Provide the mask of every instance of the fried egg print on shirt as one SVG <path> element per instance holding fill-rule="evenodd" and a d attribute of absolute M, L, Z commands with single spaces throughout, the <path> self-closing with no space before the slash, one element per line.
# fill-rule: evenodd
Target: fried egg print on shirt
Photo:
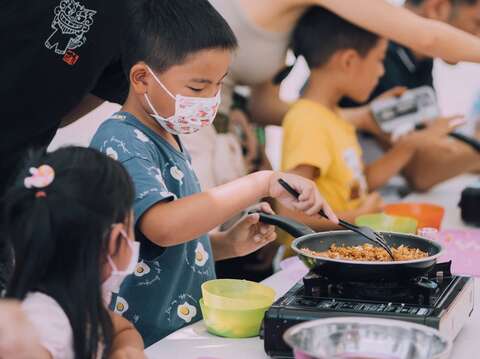
<path fill-rule="evenodd" d="M 184 258 L 186 263 L 191 270 L 193 272 L 202 276 L 208 276 L 212 275 L 212 270 L 210 265 L 208 265 L 210 257 L 210 253 L 205 249 L 205 245 L 199 241 L 195 243 L 191 243 L 188 249 Z"/>
<path fill-rule="evenodd" d="M 181 185 L 183 185 L 183 182 L 184 174 L 178 167 L 174 166 L 170 168 L 170 173 L 173 178 L 177 180 L 180 184 Z"/>
<path fill-rule="evenodd" d="M 137 129 L 134 129 L 135 134 L 138 140 L 139 139 L 141 141 L 145 143 L 150 141 L 150 139 L 141 131 Z"/>
<path fill-rule="evenodd" d="M 129 307 L 128 303 L 123 297 L 117 296 L 114 309 L 114 312 L 121 315 L 128 311 Z"/>
<path fill-rule="evenodd" d="M 182 293 L 175 299 L 171 301 L 168 307 L 165 311 L 166 319 L 170 325 L 176 325 L 190 322 L 197 316 L 198 312 L 198 301 L 189 294 L 185 293 Z"/>
<path fill-rule="evenodd" d="M 207 262 L 209 258 L 209 255 L 207 251 L 206 252 L 202 244 L 202 243 L 199 242 L 195 250 L 195 264 L 200 267 L 203 267 Z"/>
<path fill-rule="evenodd" d="M 184 303 L 179 305 L 177 308 L 177 313 L 178 317 L 179 317 L 187 323 L 190 323 L 197 313 L 197 311 L 196 307 L 191 305 L 187 302 L 185 301 Z"/>
<path fill-rule="evenodd" d="M 150 268 L 147 264 L 142 261 L 138 263 L 135 269 L 134 274 L 137 277 L 142 277 L 150 273 Z"/>
<path fill-rule="evenodd" d="M 118 154 L 112 147 L 108 147 L 106 150 L 106 155 L 111 158 L 115 160 L 118 160 Z"/>

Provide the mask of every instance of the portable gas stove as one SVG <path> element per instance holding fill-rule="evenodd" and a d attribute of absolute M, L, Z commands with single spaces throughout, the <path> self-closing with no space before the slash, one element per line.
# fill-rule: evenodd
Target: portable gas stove
<path fill-rule="evenodd" d="M 365 316 L 403 320 L 423 324 L 438 329 L 450 338 L 454 339 L 465 324 L 473 311 L 474 301 L 474 280 L 467 277 L 453 276 L 450 271 L 450 262 L 437 264 L 429 276 L 406 282 L 402 281 L 381 283 L 337 282 L 313 272 L 308 274 L 270 308 L 265 316 L 262 332 L 266 353 L 273 358 L 292 358 L 292 351 L 285 343 L 282 337 L 285 331 L 292 326 L 310 320 L 339 316 Z"/>

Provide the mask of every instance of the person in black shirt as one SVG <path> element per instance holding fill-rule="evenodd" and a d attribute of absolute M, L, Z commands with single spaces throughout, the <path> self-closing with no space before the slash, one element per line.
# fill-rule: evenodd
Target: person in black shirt
<path fill-rule="evenodd" d="M 123 34 L 127 18 L 126 0 L 1 0 L 0 5 L 0 41 L 2 48 L 0 55 L 0 77 L 2 81 L 0 88 L 0 198 L 14 176 L 16 168 L 22 164 L 28 150 L 46 148 L 60 126 L 73 122 L 106 101 L 123 103 L 128 91 L 128 83 L 121 66 L 121 53 Z M 0 291 L 5 284 L 2 280 L 7 252 L 0 249 L 0 277 Z M 0 248 L 6 246 L 0 239 Z"/>
<path fill-rule="evenodd" d="M 427 190 L 439 182 L 470 170 L 480 169 L 480 156 L 473 148 L 463 143 L 448 138 L 424 144 L 423 148 L 405 170 L 404 174 L 412 188 L 419 190 Z M 385 67 L 385 74 L 380 80 L 376 88 L 367 102 L 361 104 L 348 99 L 342 99 L 341 107 L 356 107 L 368 103 L 382 94 L 397 87 L 403 87 L 411 89 L 426 85 L 433 87 L 433 76 L 432 72 L 434 59 L 419 53 L 396 43 L 390 43 L 384 63 Z M 410 10 L 424 17 L 443 21 L 460 29 L 476 35 L 480 35 L 480 0 L 406 0 L 405 6 Z M 378 153 L 368 135 L 364 135 L 362 142 L 367 153 Z M 377 128 L 374 134 L 379 138 L 384 146 L 388 140 Z"/>
<path fill-rule="evenodd" d="M 426 85 L 433 88 L 433 58 L 418 53 L 408 48 L 391 41 L 384 63 L 385 69 L 385 75 L 381 78 L 377 87 L 368 100 L 364 104 L 368 103 L 386 91 L 398 86 L 402 86 L 410 89 Z M 480 0 L 406 0 L 406 7 L 420 16 L 445 22 L 462 30 L 476 35 L 480 35 Z M 342 107 L 354 107 L 362 105 L 345 98 L 342 102 Z"/>
<path fill-rule="evenodd" d="M 126 17 L 125 0 L 44 0 L 40 1 L 24 0 L 3 0 L 0 4 L 0 36 L 3 49 L 0 56 L 0 77 L 2 81 L 0 88 L 0 117 L 2 128 L 0 132 L 0 192 L 2 192 L 27 148 L 43 148 L 47 146 L 55 134 L 59 126 L 70 123 L 92 110 L 104 101 L 122 102 L 127 95 L 128 84 L 120 63 L 122 31 Z"/>
<path fill-rule="evenodd" d="M 399 86 L 411 89 L 426 85 L 433 87 L 433 59 L 417 55 L 411 50 L 396 43 L 390 42 L 384 62 L 385 74 L 380 80 L 377 86 L 370 96 L 369 100 L 364 103 L 358 103 L 348 99 L 342 99 L 341 107 L 355 107 L 367 104 L 387 91 Z"/>

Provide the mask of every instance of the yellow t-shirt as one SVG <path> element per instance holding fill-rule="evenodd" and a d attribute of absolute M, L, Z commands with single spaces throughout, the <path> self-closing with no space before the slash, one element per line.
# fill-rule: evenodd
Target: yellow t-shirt
<path fill-rule="evenodd" d="M 309 100 L 301 99 L 292 106 L 286 115 L 283 123 L 284 135 L 282 153 L 282 170 L 286 171 L 291 170 L 300 165 L 309 165 L 320 169 L 320 175 L 315 181 L 320 192 L 332 207 L 334 211 L 345 211 L 358 208 L 368 191 L 366 179 L 364 175 L 364 168 L 361 148 L 358 141 L 355 128 L 338 114 L 319 104 Z"/>

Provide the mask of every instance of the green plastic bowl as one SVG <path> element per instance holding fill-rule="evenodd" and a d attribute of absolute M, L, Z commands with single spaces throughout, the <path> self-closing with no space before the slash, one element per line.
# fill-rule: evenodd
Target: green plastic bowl
<path fill-rule="evenodd" d="M 271 306 L 275 298 L 275 291 L 269 287 L 258 283 L 244 280 L 226 279 L 218 279 L 205 282 L 202 285 L 202 293 L 205 304 L 209 307 L 227 310 L 246 310 L 266 308 Z"/>
<path fill-rule="evenodd" d="M 366 226 L 371 228 L 376 231 L 394 232 L 401 233 L 416 234 L 418 222 L 415 218 L 395 216 L 380 213 L 378 214 L 373 214 L 363 215 L 356 218 L 355 224 L 359 226 Z"/>
<path fill-rule="evenodd" d="M 209 333 L 222 337 L 233 338 L 244 338 L 255 337 L 259 335 L 261 324 L 266 311 L 268 310 L 270 306 L 258 309 L 242 310 L 230 310 L 214 308 L 205 305 L 203 297 L 200 301 L 200 305 L 204 321 L 205 324 Z"/>

